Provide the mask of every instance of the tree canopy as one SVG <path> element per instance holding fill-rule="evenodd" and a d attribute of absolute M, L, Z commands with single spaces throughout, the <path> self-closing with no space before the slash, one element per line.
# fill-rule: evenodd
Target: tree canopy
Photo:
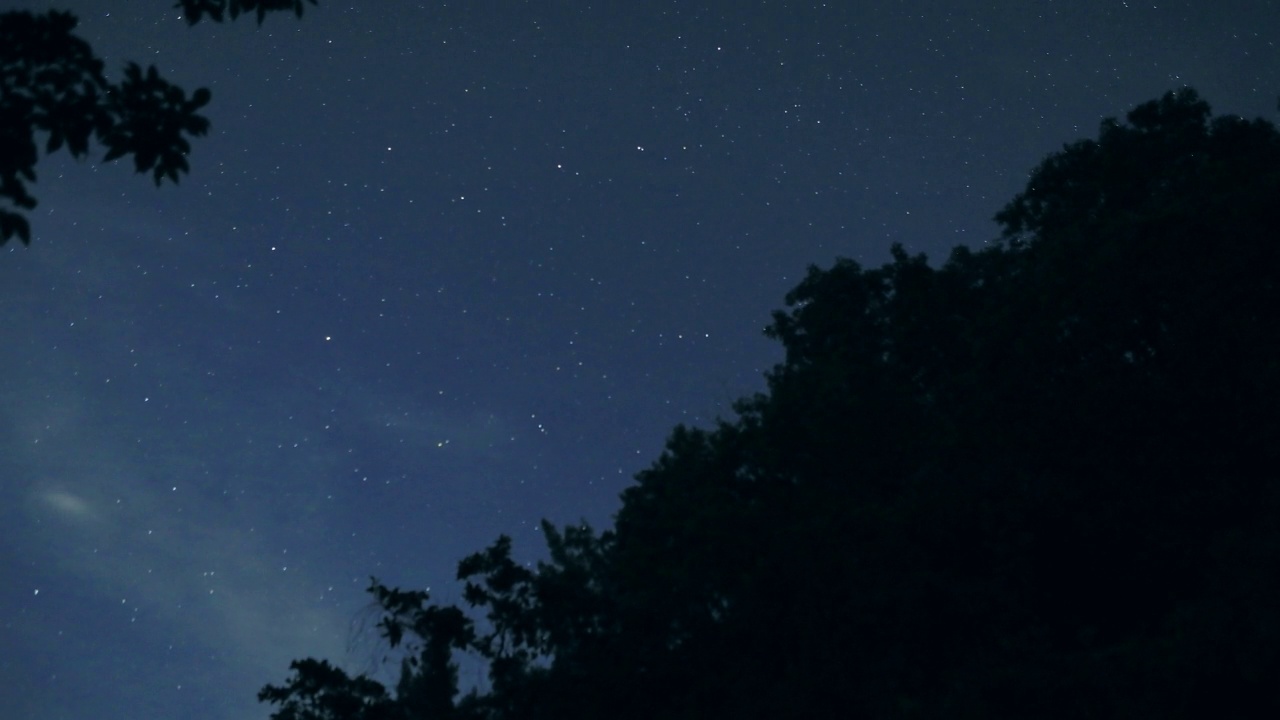
<path fill-rule="evenodd" d="M 191 148 L 189 138 L 206 135 L 210 122 L 197 112 L 211 100 L 210 90 L 201 87 L 191 94 L 163 79 L 153 65 L 145 69 L 135 63 L 127 63 L 121 83 L 107 81 L 103 63 L 88 43 L 73 33 L 78 20 L 69 12 L 51 11 L 37 15 L 27 11 L 0 11 L 0 198 L 8 207 L 0 204 L 0 246 L 15 236 L 30 244 L 30 224 L 22 211 L 32 210 L 37 204 L 27 185 L 35 182 L 41 137 L 46 155 L 65 147 L 75 158 L 87 155 L 91 138 L 105 147 L 104 161 L 132 155 L 136 172 L 151 173 L 157 187 L 165 178 L 177 184 L 180 174 L 190 171 L 186 157 Z M 174 7 L 181 8 L 188 23 L 194 25 L 206 17 L 217 22 L 254 12 L 260 24 L 269 12 L 290 11 L 302 16 L 304 0 L 180 0 Z"/>
<path fill-rule="evenodd" d="M 996 216 L 1004 235 L 981 251 L 958 247 L 939 268 L 895 245 L 890 263 L 871 270 L 849 260 L 810 270 L 765 331 L 785 347 L 785 360 L 767 374 L 767 391 L 737 402 L 736 416 L 707 429 L 676 427 L 661 457 L 626 490 L 611 530 L 543 525 L 549 558 L 531 567 L 515 562 L 506 536 L 459 563 L 466 608 L 431 603 L 428 594 L 371 583 L 386 643 L 402 652 L 400 679 L 393 688 L 314 659 L 294 662 L 288 682 L 261 690 L 276 719 L 858 717 L 906 718 L 1103 717 L 1197 718 L 1280 715 L 1274 683 L 1280 672 L 1280 474 L 1280 243 L 1280 133 L 1267 121 L 1218 116 L 1189 88 L 1151 101 L 1044 159 L 1021 192 Z M 458 653 L 478 657 L 488 669 L 487 685 L 460 692 Z"/>

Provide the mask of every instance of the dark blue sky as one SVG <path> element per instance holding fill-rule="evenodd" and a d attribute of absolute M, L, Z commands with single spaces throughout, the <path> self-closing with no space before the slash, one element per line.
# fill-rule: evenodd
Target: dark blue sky
<path fill-rule="evenodd" d="M 182 186 L 158 189 L 120 164 L 78 163 L 61 154 L 41 162 L 31 248 L 12 243 L 0 253 L 0 648 L 0 692 L 7 718 L 265 718 L 253 695 L 263 683 L 284 680 L 289 659 L 314 654 L 361 671 L 373 652 L 358 634 L 369 576 L 456 600 L 455 562 L 505 532 L 528 559 L 540 552 L 539 519 L 606 525 L 630 476 L 652 462 L 675 423 L 706 424 L 750 391 L 781 354 L 760 331 L 808 266 L 844 256 L 879 265 L 895 241 L 940 260 L 954 244 L 980 245 L 999 233 L 991 218 L 1044 156 L 1142 101 L 1189 83 L 1221 112 L 1275 118 L 1280 85 L 1280 3 L 1266 1 L 1168 2 L 1107 0 L 962 2 L 582 2 L 322 3 L 304 17 L 187 28 L 167 0 L 110 4 L 77 0 L 20 6 L 70 8 L 116 78 L 126 60 L 152 63 L 179 85 L 212 88 L 212 135 L 197 142 Z"/>

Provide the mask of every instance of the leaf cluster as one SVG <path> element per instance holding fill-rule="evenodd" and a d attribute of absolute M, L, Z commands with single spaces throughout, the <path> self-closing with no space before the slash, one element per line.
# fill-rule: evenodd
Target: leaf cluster
<path fill-rule="evenodd" d="M 767 374 L 767 391 L 739 401 L 735 417 L 707 429 L 675 428 L 661 457 L 626 490 L 611 531 L 544 526 L 550 559 L 532 566 L 517 564 L 505 536 L 458 566 L 471 612 L 428 604 L 427 596 L 374 586 L 392 643 L 414 636 L 424 649 L 388 701 L 408 718 L 886 717 L 898 718 L 1274 716 L 1280 709 L 1272 686 L 1280 671 L 1280 533 L 1273 519 L 1280 510 L 1280 252 L 1280 132 L 1264 121 L 1216 117 L 1192 90 L 1182 90 L 1150 102 L 1047 158 L 999 215 L 1004 238 L 979 251 L 957 248 L 940 268 L 895 246 L 890 263 L 869 270 L 848 259 L 808 272 L 766 331 L 785 346 L 786 359 Z M 452 652 L 471 652 L 489 667 L 489 686 L 458 695 Z M 287 711 L 313 701 L 316 688 L 296 683 L 267 697 Z"/>
<path fill-rule="evenodd" d="M 260 26 L 268 13 L 282 11 L 291 11 L 300 19 L 304 11 L 304 0 L 180 0 L 173 7 L 182 9 L 188 25 L 195 25 L 207 16 L 215 22 L 222 22 L 226 17 L 233 21 L 242 14 L 255 13 Z M 313 6 L 318 4 L 318 0 L 305 0 Z"/>
<path fill-rule="evenodd" d="M 105 147 L 104 161 L 132 156 L 136 172 L 151 174 L 157 186 L 167 179 L 177 184 L 180 175 L 189 172 L 190 139 L 208 134 L 209 120 L 197 112 L 211 101 L 211 91 L 201 87 L 190 94 L 161 77 L 156 68 L 127 63 L 122 81 L 114 84 L 106 78 L 102 61 L 87 42 L 73 34 L 78 20 L 70 13 L 57 11 L 35 14 L 28 11 L 0 11 L 0 197 L 9 207 L 0 206 L 0 246 L 15 236 L 28 245 L 31 237 L 30 224 L 22 211 L 32 210 L 37 204 L 27 185 L 35 182 L 41 137 L 46 155 L 65 148 L 76 158 L 87 156 L 91 139 Z M 260 24 L 267 11 L 290 10 L 301 16 L 303 0 L 181 0 L 189 24 L 207 16 L 216 22 L 255 10 Z"/>

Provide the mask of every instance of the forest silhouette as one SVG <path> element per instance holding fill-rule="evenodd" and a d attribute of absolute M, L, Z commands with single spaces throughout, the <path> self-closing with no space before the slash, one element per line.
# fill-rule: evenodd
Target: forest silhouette
<path fill-rule="evenodd" d="M 1267 121 L 1216 117 L 1192 89 L 1151 101 L 1043 160 L 1019 194 L 996 215 L 1003 236 L 983 249 L 956 248 L 938 269 L 895 245 L 891 262 L 872 270 L 847 259 L 807 273 L 765 332 L 785 346 L 785 360 L 767 373 L 767 391 L 738 401 L 734 417 L 707 429 L 676 427 L 661 457 L 634 479 L 609 530 L 543 524 L 549 558 L 532 566 L 517 563 L 507 536 L 459 563 L 464 606 L 434 604 L 426 592 L 370 584 L 384 640 L 399 653 L 400 679 L 392 687 L 313 658 L 294 662 L 287 682 L 260 691 L 275 720 L 795 717 L 960 718 L 1176 718 L 1280 716 L 1280 573 L 1277 474 L 1280 431 L 1280 307 L 1276 229 L 1280 224 L 1280 136 Z M 465 653 L 488 669 L 485 686 L 461 691 L 457 663 Z"/>

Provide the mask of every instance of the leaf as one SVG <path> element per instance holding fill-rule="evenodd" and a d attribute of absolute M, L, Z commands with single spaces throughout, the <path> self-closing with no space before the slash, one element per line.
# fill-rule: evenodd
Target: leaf
<path fill-rule="evenodd" d="M 128 152 L 127 148 L 122 145 L 115 145 L 108 150 L 103 159 L 104 162 L 108 162 L 119 159 L 119 158 L 124 156 Z"/>
<path fill-rule="evenodd" d="M 21 215 L 5 211 L 0 211 L 0 246 L 16 234 L 25 246 L 30 244 L 30 227 L 28 221 Z"/>

